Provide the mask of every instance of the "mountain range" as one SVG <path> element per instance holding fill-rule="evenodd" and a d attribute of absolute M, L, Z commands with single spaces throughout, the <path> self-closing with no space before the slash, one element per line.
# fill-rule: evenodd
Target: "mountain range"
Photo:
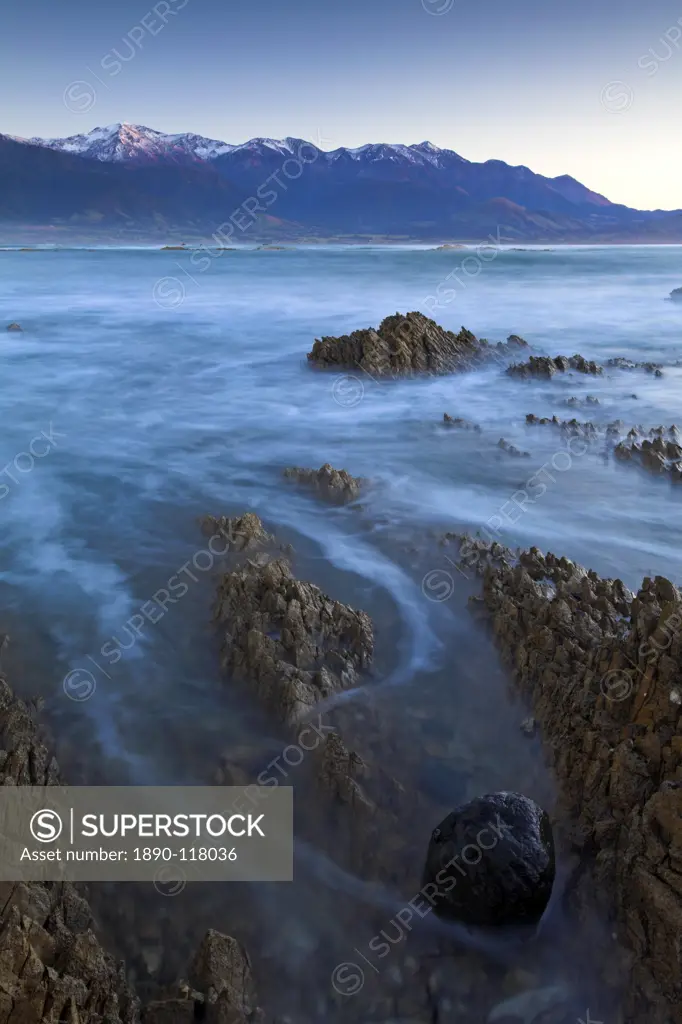
<path fill-rule="evenodd" d="M 220 227 L 220 240 L 233 245 L 265 240 L 391 240 L 454 241 L 605 242 L 682 242 L 682 211 L 640 211 L 616 204 L 567 175 L 552 178 L 495 159 L 477 163 L 427 142 L 414 145 L 375 144 L 326 151 L 306 140 L 256 138 L 238 146 L 192 134 L 167 134 L 141 126 L 121 123 L 62 139 L 19 138 L 0 134 L 0 239 L 68 240 L 73 238 L 209 240 Z"/>

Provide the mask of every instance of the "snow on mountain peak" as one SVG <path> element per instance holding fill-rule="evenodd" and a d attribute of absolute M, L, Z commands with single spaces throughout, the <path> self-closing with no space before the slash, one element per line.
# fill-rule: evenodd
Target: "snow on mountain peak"
<path fill-rule="evenodd" d="M 281 140 L 263 137 L 257 137 L 236 145 L 190 133 L 168 134 L 144 126 L 126 122 L 119 122 L 102 127 L 98 126 L 87 133 L 63 138 L 31 138 L 30 143 L 104 162 L 209 161 L 231 153 L 294 156 L 302 144 L 302 140 L 289 137 Z M 363 163 L 387 162 L 398 165 L 429 166 L 440 168 L 459 162 L 468 163 L 452 151 L 439 148 L 428 140 L 414 145 L 380 143 L 371 143 L 355 148 L 342 147 L 323 154 L 325 162 L 334 163 L 340 159 Z"/>

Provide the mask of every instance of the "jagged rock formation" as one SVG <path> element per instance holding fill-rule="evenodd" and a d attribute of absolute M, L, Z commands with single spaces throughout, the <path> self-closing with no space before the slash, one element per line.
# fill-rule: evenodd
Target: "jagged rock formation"
<path fill-rule="evenodd" d="M 0 1024 L 138 1024 L 139 1004 L 126 982 L 124 971 L 102 948 L 92 930 L 92 915 L 86 902 L 71 883 L 4 883 L 0 886 Z M 36 725 L 26 704 L 15 697 L 5 679 L 0 677 L 0 778 L 3 785 L 55 785 L 59 783 L 58 765 L 38 736 Z"/>
<path fill-rule="evenodd" d="M 539 921 L 549 902 L 555 878 L 555 856 L 553 834 L 548 814 L 533 801 L 521 794 L 504 792 L 476 798 L 451 812 L 431 834 L 422 884 L 434 886 L 433 899 L 436 912 L 441 916 L 477 926 L 534 925 Z"/>
<path fill-rule="evenodd" d="M 345 469 L 337 470 L 327 463 L 318 470 L 313 470 L 296 467 L 289 467 L 284 472 L 284 476 L 314 490 L 324 499 L 334 504 L 344 504 L 357 498 L 366 482 L 362 479 L 351 476 Z"/>
<path fill-rule="evenodd" d="M 188 982 L 180 982 L 161 999 L 149 1004 L 143 1014 L 143 1024 L 192 1024 L 196 1021 L 202 1021 L 206 1024 L 260 1024 L 264 1018 L 256 1003 L 255 991 L 248 954 L 235 939 L 210 929 L 201 944 L 190 969 Z"/>
<path fill-rule="evenodd" d="M 530 356 L 527 362 L 514 364 L 506 369 L 509 375 L 525 378 L 537 377 L 549 379 L 557 373 L 572 370 L 586 374 L 599 375 L 603 374 L 603 368 L 594 362 L 586 360 L 583 356 L 576 354 L 571 357 L 559 356 L 554 357 L 542 356 Z"/>
<path fill-rule="evenodd" d="M 555 415 L 551 417 L 538 417 L 532 413 L 526 415 L 526 424 L 531 426 L 536 425 L 549 425 L 557 427 L 564 433 L 573 436 L 581 436 L 591 438 L 595 438 L 598 434 L 598 428 L 590 421 L 583 423 L 574 418 L 567 421 L 562 421 Z M 607 432 L 616 428 L 620 424 L 610 424 L 607 428 Z"/>
<path fill-rule="evenodd" d="M 271 540 L 254 514 L 248 514 L 248 549 L 261 548 L 256 554 L 225 575 L 219 586 L 214 618 L 223 630 L 222 665 L 224 670 L 249 683 L 263 701 L 275 710 L 282 719 L 293 723 L 309 712 L 317 702 L 355 684 L 360 670 L 370 665 L 373 649 L 373 631 L 369 617 L 329 598 L 314 585 L 296 580 L 285 556 L 273 557 Z M 238 520 L 226 521 L 229 534 L 238 536 L 247 516 Z"/>
<path fill-rule="evenodd" d="M 250 1024 L 260 1019 L 252 999 L 239 998 L 250 982 L 247 956 L 232 938 L 209 932 L 198 954 L 193 979 L 199 991 L 184 994 L 182 999 L 160 999 L 144 1009 L 128 984 L 124 964 L 118 963 L 104 950 L 94 932 L 92 914 L 87 902 L 72 883 L 4 883 L 0 884 L 0 1024 L 140 1024 L 190 1024 L 200 1018 L 208 1024 Z M 4 785 L 56 785 L 61 783 L 57 764 L 41 740 L 28 706 L 14 695 L 5 679 L 0 676 L 0 782 Z M 230 958 L 209 958 L 205 950 L 217 947 L 232 949 Z"/>
<path fill-rule="evenodd" d="M 301 813 L 319 835 L 322 820 L 329 816 L 330 855 L 365 876 L 386 878 L 405 870 L 396 843 L 392 844 L 393 861 L 387 865 L 382 850 L 388 828 L 397 833 L 396 810 L 404 801 L 405 793 L 401 784 L 378 764 L 370 764 L 346 746 L 337 728 L 347 723 L 342 709 L 336 709 L 332 726 L 312 714 L 319 702 L 357 684 L 372 660 L 374 642 L 372 622 L 367 615 L 330 598 L 313 584 L 295 579 L 290 561 L 252 513 L 245 529 L 244 519 L 211 519 L 206 528 L 220 524 L 223 536 L 237 536 L 247 531 L 250 539 L 249 550 L 234 547 L 235 561 L 218 586 L 214 618 L 223 633 L 222 668 L 246 682 L 256 694 L 279 718 L 292 727 L 292 742 L 297 743 L 313 767 L 314 788 L 326 798 L 303 806 Z M 241 764 L 228 756 L 215 777 L 219 784 L 244 785 L 257 780 L 268 793 L 261 755 L 255 762 L 247 751 Z M 352 815 L 340 833 L 333 821 L 340 806 L 349 809 Z M 381 721 L 374 717 L 371 729 L 381 732 Z"/>
<path fill-rule="evenodd" d="M 443 420 L 443 424 L 448 427 L 475 431 L 481 433 L 481 428 L 480 426 L 460 417 L 454 418 L 444 412 Z"/>
<path fill-rule="evenodd" d="M 657 377 L 662 377 L 663 375 L 661 364 L 650 362 L 643 362 L 633 361 L 623 357 L 615 357 L 607 360 L 606 366 L 629 370 L 642 369 L 651 374 Z"/>
<path fill-rule="evenodd" d="M 373 376 L 405 375 L 428 373 L 445 373 L 470 369 L 491 358 L 502 358 L 528 345 L 524 340 L 512 334 L 506 344 L 491 345 L 463 327 L 458 334 L 445 330 L 432 320 L 417 311 L 404 314 L 397 313 L 384 319 L 378 329 L 362 329 L 345 336 L 317 339 L 307 357 L 309 362 L 319 367 L 356 370 L 361 369 Z"/>
<path fill-rule="evenodd" d="M 614 449 L 614 455 L 623 462 L 632 461 L 655 473 L 667 473 L 674 482 L 682 482 L 682 447 L 680 443 L 680 432 L 674 423 L 670 428 L 656 427 L 645 436 L 636 427 L 629 431 L 626 437 Z"/>
<path fill-rule="evenodd" d="M 600 403 L 598 398 L 588 394 L 583 400 L 573 396 L 565 400 L 564 404 L 570 407 L 578 407 L 599 405 Z"/>
<path fill-rule="evenodd" d="M 659 1024 L 682 1021 L 682 962 L 678 950 L 682 929 L 682 683 L 682 597 L 676 587 L 665 578 L 645 579 L 636 597 L 618 580 L 607 580 L 566 560 L 531 548 L 512 563 L 505 561 L 485 569 L 483 597 L 473 603 L 489 615 L 498 645 L 519 686 L 531 702 L 562 789 L 566 813 L 577 824 L 572 839 L 593 865 L 603 910 L 612 912 L 624 945 L 632 951 L 629 999 L 625 1018 Z"/>
<path fill-rule="evenodd" d="M 514 457 L 530 458 L 530 453 L 519 449 L 504 438 L 500 438 L 497 445 L 499 449 Z"/>
<path fill-rule="evenodd" d="M 494 540 L 485 540 L 479 537 L 464 533 L 446 532 L 440 539 L 441 546 L 448 546 L 452 540 L 457 544 L 459 551 L 459 559 L 458 566 L 466 574 L 467 570 L 472 571 L 477 575 L 482 576 L 488 566 L 493 565 L 509 566 L 516 561 L 516 552 Z"/>

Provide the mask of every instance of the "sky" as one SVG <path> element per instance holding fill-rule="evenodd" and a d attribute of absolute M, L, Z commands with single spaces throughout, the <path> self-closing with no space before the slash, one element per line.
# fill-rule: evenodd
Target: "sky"
<path fill-rule="evenodd" d="M 611 200 L 644 209 L 682 209 L 682 149 L 678 116 L 682 85 L 682 0 L 466 0 L 130 0 L 105 5 L 89 0 L 3 0 L 0 19 L 0 132 L 23 137 L 61 137 L 124 121 L 172 133 L 189 131 L 237 144 L 256 136 L 306 138 L 326 149 L 376 142 L 415 143 L 427 140 L 475 161 L 498 159 L 550 176 L 568 173 Z"/>

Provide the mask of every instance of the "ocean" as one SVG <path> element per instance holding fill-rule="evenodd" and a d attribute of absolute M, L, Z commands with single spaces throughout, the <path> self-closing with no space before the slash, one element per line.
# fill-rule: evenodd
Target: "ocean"
<path fill-rule="evenodd" d="M 636 588 L 646 574 L 682 580 L 682 493 L 667 481 L 615 460 L 603 443 L 567 457 L 563 435 L 547 426 L 526 426 L 526 414 L 649 427 L 682 423 L 682 304 L 664 301 L 682 282 L 682 246 L 585 247 L 478 250 L 372 247 L 215 252 L 199 261 L 186 252 L 118 249 L 0 252 L 0 322 L 3 364 L 0 502 L 3 523 L 0 583 L 1 628 L 12 637 L 2 665 L 21 696 L 41 695 L 61 767 L 73 783 L 193 784 L 207 781 L 224 751 L 257 743 L 274 750 L 282 734 L 250 696 L 221 677 L 210 606 L 220 566 L 194 557 L 207 546 L 197 523 L 201 516 L 257 511 L 269 529 L 296 551 L 296 574 L 371 615 L 376 625 L 377 671 L 356 700 L 384 700 L 387 730 L 421 752 L 415 785 L 444 809 L 485 790 L 522 788 L 547 801 L 553 792 L 537 743 L 520 734 L 523 715 L 489 642 L 472 622 L 465 601 L 479 587 L 434 540 L 445 531 L 493 530 L 501 543 L 553 551 Z M 376 325 L 387 315 L 419 309 L 450 330 L 465 327 L 495 343 L 517 333 L 542 354 L 582 355 L 603 364 L 612 356 L 661 363 L 663 375 L 606 367 L 602 377 L 569 372 L 544 381 L 511 378 L 496 365 L 462 374 L 404 380 L 375 380 L 358 368 L 340 374 L 315 371 L 305 358 L 315 339 Z M 289 978 L 306 971 L 317 943 L 341 942 L 295 888 L 277 897 L 278 942 L 269 913 L 270 961 Z M 371 483 L 354 506 L 331 509 L 281 476 L 288 465 L 316 468 L 327 462 Z M 132 618 L 180 573 L 187 589 L 167 604 L 156 624 Z M 509 500 L 544 466 L 545 491 L 522 509 Z M 325 872 L 314 883 L 331 905 L 345 886 Z M 446 429 L 443 413 L 473 422 L 481 431 Z M 433 755 L 423 737 L 430 728 L 446 744 Z M 501 437 L 529 455 L 515 459 L 497 447 Z M 571 409 L 565 401 L 589 395 L 600 404 Z M 423 823 L 423 851 L 436 821 Z M 3 332 L 15 320 L 23 332 Z"/>

